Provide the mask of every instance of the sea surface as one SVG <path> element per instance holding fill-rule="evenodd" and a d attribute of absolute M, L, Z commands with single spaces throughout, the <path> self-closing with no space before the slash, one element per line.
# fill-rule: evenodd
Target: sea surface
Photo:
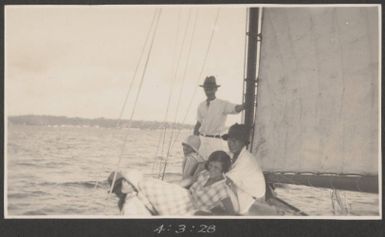
<path fill-rule="evenodd" d="M 170 144 L 171 130 L 167 130 L 165 142 L 161 140 L 164 130 L 118 129 L 87 127 L 58 127 L 15 125 L 10 124 L 7 128 L 6 140 L 5 205 L 7 216 L 12 217 L 41 216 L 81 216 L 113 216 L 119 214 L 116 204 L 117 198 L 113 195 L 108 195 L 108 186 L 106 180 L 110 172 L 117 168 L 124 171 L 134 169 L 144 172 L 146 176 L 155 178 L 162 174 L 166 154 L 169 153 L 165 175 L 165 180 L 172 181 L 180 179 L 182 155 L 181 142 L 192 131 L 174 131 L 174 138 Z M 333 216 L 333 211 L 330 190 L 296 185 L 283 185 L 275 190 L 280 198 L 308 214 L 314 216 Z M 348 208 L 350 216 L 379 216 L 379 195 L 356 192 L 340 191 L 340 195 Z"/>

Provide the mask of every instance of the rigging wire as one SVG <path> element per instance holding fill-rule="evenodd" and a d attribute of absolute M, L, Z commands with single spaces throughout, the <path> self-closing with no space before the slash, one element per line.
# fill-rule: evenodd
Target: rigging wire
<path fill-rule="evenodd" d="M 202 77 L 206 64 L 211 47 L 214 36 L 215 31 L 217 24 L 219 18 L 220 8 L 218 8 L 215 18 L 213 26 L 211 32 L 208 44 L 200 72 L 199 76 L 197 79 L 195 84 L 197 84 L 199 79 Z M 187 108 L 185 115 L 182 121 L 181 120 L 182 125 L 186 120 L 191 108 L 192 103 L 196 93 L 196 88 L 198 87 L 195 87 Z M 170 151 L 178 139 L 181 131 L 181 129 L 179 129 L 176 135 L 169 148 Z M 164 166 L 164 169 L 162 174 L 162 178 L 163 180 L 164 176 L 166 168 Z M 198 17 L 198 13 L 197 12 L 197 16 L 196 21 Z M 196 22 L 195 24 L 194 22 L 194 28 L 195 26 Z"/>
<path fill-rule="evenodd" d="M 142 87 L 148 64 L 152 50 L 155 38 L 158 28 L 158 26 L 162 10 L 163 9 L 159 9 L 157 13 L 159 13 L 157 15 L 155 27 L 153 32 L 151 40 L 150 47 L 147 54 L 145 63 L 143 71 L 141 77 L 138 91 L 135 98 L 134 106 L 133 108 L 130 116 L 129 127 L 131 126 L 132 120 L 135 113 L 137 103 Z M 121 161 L 125 148 L 125 144 L 126 144 L 129 133 L 127 133 L 124 139 L 124 140 L 121 151 L 116 168 L 115 170 L 113 179 L 108 195 L 111 193 L 115 183 L 116 179 L 117 172 L 119 168 Z"/>
<path fill-rule="evenodd" d="M 350 210 L 349 206 L 350 206 L 344 193 L 340 192 L 336 189 L 331 189 L 333 190 L 330 190 L 331 201 L 333 213 L 335 215 L 345 215 L 345 216 L 350 214 Z"/>
<path fill-rule="evenodd" d="M 214 22 L 210 36 L 207 48 L 205 54 L 201 69 L 198 77 L 195 84 L 199 84 L 198 83 L 203 74 L 207 61 L 212 44 L 212 42 L 214 37 L 215 31 L 218 21 L 220 13 L 220 8 L 217 9 L 219 10 L 217 10 Z M 182 125 L 186 120 L 188 115 L 189 115 L 194 97 L 195 97 L 196 93 L 198 87 L 195 87 L 193 93 L 189 102 L 187 108 L 185 115 L 182 121 L 181 120 Z M 180 133 L 181 130 L 179 130 L 173 142 L 171 147 L 173 147 L 177 140 L 178 140 Z"/>
<path fill-rule="evenodd" d="M 179 92 L 179 97 L 177 101 L 177 105 L 175 115 L 174 124 L 172 125 L 170 138 L 164 166 L 162 175 L 161 179 L 163 180 L 170 153 L 174 135 L 174 133 L 176 125 L 178 112 L 180 104 L 181 93 L 183 88 L 184 79 L 185 79 L 187 65 L 189 61 L 189 53 L 188 55 L 187 62 L 185 68 L 184 76 L 182 76 L 182 82 L 181 89 Z M 177 73 L 179 68 L 179 64 L 181 60 L 183 49 L 187 35 L 188 29 L 186 26 L 183 36 L 181 47 L 181 49 L 178 56 L 177 65 L 174 76 L 174 81 L 176 81 L 177 77 Z M 191 10 L 190 8 L 187 22 L 187 26 L 189 25 L 191 18 Z M 190 53 L 191 51 L 191 46 L 190 44 L 189 51 Z"/>
<path fill-rule="evenodd" d="M 193 25 L 193 30 L 191 38 L 190 43 L 187 54 L 187 59 L 184 68 L 182 76 L 181 87 L 180 91 L 179 89 L 179 94 L 178 96 L 176 110 L 174 120 L 174 126 L 176 125 L 177 119 L 178 114 L 181 100 L 182 93 L 183 91 L 183 87 L 185 80 L 187 72 L 187 69 L 190 61 L 190 57 L 192 46 L 192 41 L 195 31 L 196 19 L 195 17 L 194 27 Z M 188 22 L 190 22 L 190 14 L 189 17 Z M 187 31 L 187 29 L 185 32 L 186 35 Z"/>
<path fill-rule="evenodd" d="M 122 120 L 123 114 L 125 110 L 128 100 L 130 94 L 131 94 L 135 80 L 137 77 L 138 70 L 141 63 L 143 59 L 146 47 L 150 38 L 152 30 L 156 21 L 157 10 L 155 10 L 148 30 L 145 39 L 145 43 L 143 44 L 138 62 L 136 65 L 134 73 L 132 77 L 124 100 L 123 105 L 119 114 L 117 122 L 115 126 L 117 128 L 119 127 Z M 95 187 L 93 188 L 96 188 L 98 184 L 98 178 L 95 183 Z"/>
<path fill-rule="evenodd" d="M 172 82 L 170 85 L 170 91 L 166 108 L 166 111 L 164 119 L 164 123 L 168 125 L 167 120 L 168 114 L 169 112 L 172 95 L 173 90 L 174 86 L 175 78 L 174 76 Z M 178 14 L 178 21 L 177 32 L 177 36 L 179 35 L 181 22 L 180 18 L 181 16 L 181 11 L 179 11 Z M 166 126 L 164 132 L 163 136 L 162 149 L 162 155 L 163 153 L 165 144 L 167 128 Z M 178 51 L 175 51 L 174 60 L 178 59 L 177 58 L 176 56 Z M 175 71 L 177 70 L 177 66 L 175 66 Z M 176 39 L 176 46 L 177 44 L 177 37 Z M 181 48 L 180 50 L 182 50 L 182 45 Z M 177 65 L 177 63 L 174 64 Z"/>
<path fill-rule="evenodd" d="M 172 88 L 174 89 L 176 86 L 177 77 L 180 66 L 181 58 L 182 58 L 183 50 L 185 43 L 186 38 L 188 30 L 188 27 L 185 27 L 185 29 L 183 33 L 183 36 L 180 50 L 179 51 L 173 79 L 173 86 Z M 175 126 L 176 125 L 171 124 L 171 133 L 170 142 L 171 142 L 173 134 L 173 130 Z M 189 9 L 189 13 L 187 23 L 188 26 L 190 21 L 191 15 L 191 9 Z M 172 97 L 172 95 L 173 89 L 170 93 L 169 98 L 170 100 Z M 168 149 L 167 154 L 168 156 L 169 151 Z M 179 101 L 176 102 L 179 104 Z M 176 114 L 177 116 L 177 112 L 176 110 Z"/>
<path fill-rule="evenodd" d="M 170 105 L 172 97 L 172 96 L 176 82 L 176 76 L 178 69 L 180 59 L 183 48 L 184 38 L 183 39 L 179 49 L 175 51 L 174 60 L 175 66 L 174 71 L 175 69 L 174 74 L 172 82 L 170 85 L 170 90 L 168 99 L 167 108 L 165 115 L 164 122 L 168 124 L 167 122 L 167 118 L 169 114 L 170 109 Z M 181 12 L 179 12 L 178 19 L 178 23 L 177 36 L 179 36 L 181 29 Z M 165 140 L 166 138 L 164 134 L 164 138 L 162 146 L 162 152 L 163 154 L 165 144 Z M 177 42 L 176 40 L 176 44 L 177 46 Z"/>
<path fill-rule="evenodd" d="M 183 87 L 187 74 L 188 65 L 190 64 L 192 46 L 196 28 L 197 19 L 198 19 L 197 15 L 196 13 L 195 18 L 192 30 L 191 38 L 187 54 L 187 58 L 184 69 L 182 78 L 181 89 L 178 96 L 177 103 L 176 113 L 175 115 L 174 124 L 178 123 L 177 122 L 177 117 L 179 110 L 179 108 L 183 92 Z"/>
<path fill-rule="evenodd" d="M 169 95 L 167 103 L 164 117 L 163 122 L 164 126 L 163 131 L 160 135 L 160 136 L 156 153 L 155 158 L 159 154 L 159 150 L 161 146 L 160 155 L 158 158 L 162 158 L 162 153 L 163 155 L 165 145 L 167 130 L 168 126 L 167 119 L 169 112 L 172 95 L 174 84 L 175 77 L 173 77 L 173 79 L 171 83 L 170 84 L 170 88 Z M 181 19 L 180 21 L 181 15 L 181 10 L 178 11 L 177 19 L 178 25 L 177 23 L 177 28 L 175 40 L 175 45 L 177 45 L 178 39 L 179 34 L 181 26 Z M 160 174 L 162 169 L 161 164 L 162 166 L 162 159 L 159 160 L 159 164 L 158 177 L 156 178 L 160 178 Z M 178 64 L 175 62 L 177 57 L 175 56 L 179 53 L 176 49 L 174 56 L 174 62 L 176 66 Z M 153 164 L 153 171 L 155 166 L 155 165 L 155 161 Z"/>
<path fill-rule="evenodd" d="M 152 29 L 155 23 L 156 17 L 156 13 L 154 13 L 152 21 L 149 29 L 147 33 L 145 42 L 142 47 L 140 57 L 136 66 L 135 69 L 133 76 L 130 82 L 129 88 L 126 95 L 121 111 L 119 115 L 119 119 L 117 123 L 116 127 L 118 127 L 121 121 L 128 99 L 133 87 L 133 83 L 135 80 L 140 64 L 140 63 L 143 59 L 146 46 L 147 45 L 150 38 L 151 29 Z"/>

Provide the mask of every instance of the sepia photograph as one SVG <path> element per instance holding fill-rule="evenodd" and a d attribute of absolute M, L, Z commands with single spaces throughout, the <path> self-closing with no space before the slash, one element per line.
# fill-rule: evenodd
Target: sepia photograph
<path fill-rule="evenodd" d="M 381 4 L 290 5 L 241 4 L 213 5 L 4 5 L 4 219 L 96 218 L 160 219 L 164 218 L 213 219 L 307 219 L 378 220 L 382 219 L 381 113 Z M 161 225 L 154 230 L 157 234 L 171 230 Z M 203 226 L 204 233 L 215 232 L 215 226 Z M 190 233 L 199 227 L 188 226 Z"/>

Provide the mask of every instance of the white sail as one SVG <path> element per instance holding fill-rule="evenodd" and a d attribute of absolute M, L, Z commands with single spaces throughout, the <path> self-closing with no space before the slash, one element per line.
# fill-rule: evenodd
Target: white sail
<path fill-rule="evenodd" d="M 379 22 L 379 11 L 377 7 L 315 7 L 311 8 L 265 8 L 262 25 L 262 43 L 255 127 L 253 151 L 260 161 L 265 171 L 335 173 L 342 174 L 362 174 L 377 175 L 380 156 L 379 151 Z"/>

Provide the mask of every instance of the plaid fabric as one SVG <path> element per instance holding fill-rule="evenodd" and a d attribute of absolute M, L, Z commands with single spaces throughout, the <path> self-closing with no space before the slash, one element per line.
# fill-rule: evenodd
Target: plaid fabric
<path fill-rule="evenodd" d="M 146 196 L 143 195 L 143 193 L 139 192 L 137 194 L 138 199 L 143 203 L 143 204 L 147 209 L 149 211 L 153 214 L 157 214 L 157 211 L 156 210 L 151 203 L 146 197 Z"/>
<path fill-rule="evenodd" d="M 155 208 L 159 215 L 192 215 L 196 211 L 193 204 L 190 192 L 186 189 L 178 185 L 165 182 L 160 180 L 154 179 L 147 179 L 142 181 L 139 186 L 141 194 L 146 197 L 151 204 Z"/>
<path fill-rule="evenodd" d="M 190 191 L 176 184 L 169 183 L 156 179 L 146 179 L 141 182 L 139 186 L 141 196 L 142 196 L 141 200 L 147 199 L 150 202 L 146 204 L 147 208 L 150 205 L 157 211 L 159 215 L 193 215 L 196 211 L 200 210 L 209 212 L 213 208 L 221 204 L 221 200 L 229 197 L 228 188 L 226 184 L 225 179 L 205 187 L 204 186 L 210 176 L 207 170 L 203 170 L 200 174 L 196 182 L 191 186 Z"/>
<path fill-rule="evenodd" d="M 213 208 L 221 204 L 221 200 L 225 199 L 225 198 L 229 197 L 228 188 L 226 184 L 225 179 L 219 181 L 213 184 L 208 186 L 204 186 L 209 178 L 209 173 L 207 170 L 203 170 L 199 175 L 197 180 L 190 188 L 195 207 L 199 210 L 205 211 L 209 211 Z"/>

